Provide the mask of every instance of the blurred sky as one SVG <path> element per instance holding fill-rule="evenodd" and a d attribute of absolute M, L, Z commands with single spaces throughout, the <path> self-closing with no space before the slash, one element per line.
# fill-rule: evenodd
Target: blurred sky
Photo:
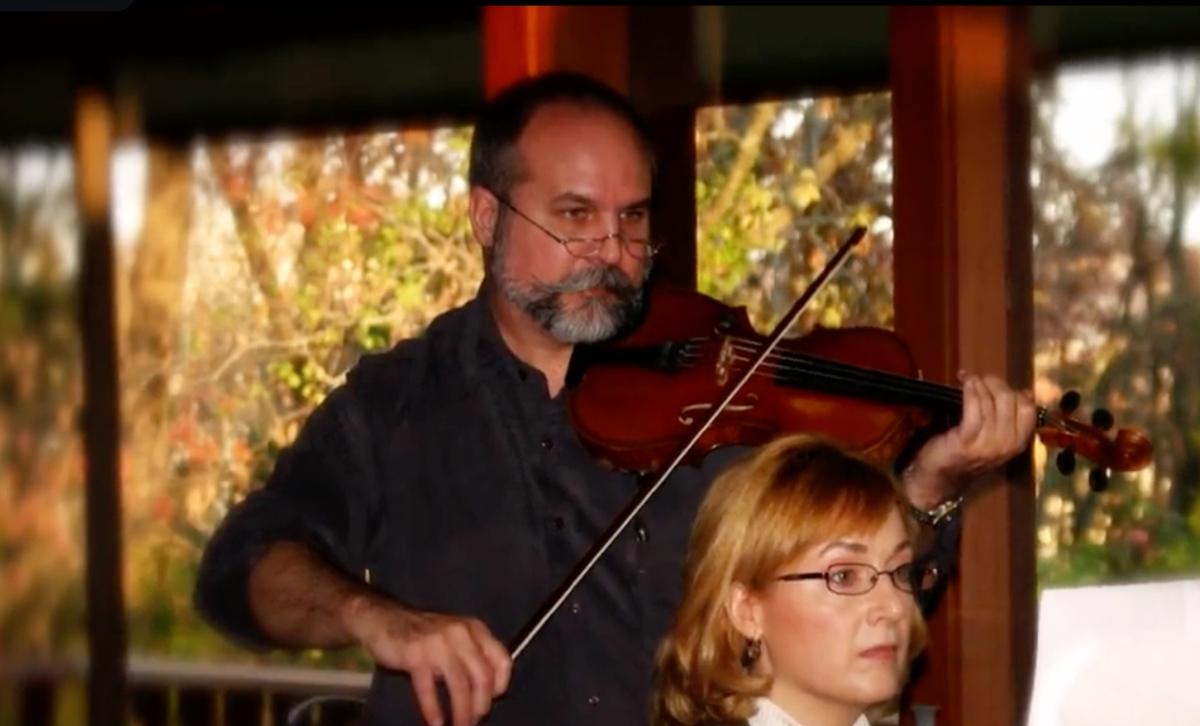
<path fill-rule="evenodd" d="M 1133 115 L 1144 133 L 1157 134 L 1165 133 L 1174 124 L 1178 97 L 1185 97 L 1193 91 L 1200 65 L 1193 56 L 1182 61 L 1165 57 L 1144 61 L 1124 67 L 1114 62 L 1063 66 L 1058 77 L 1058 103 L 1052 130 L 1054 141 L 1078 170 L 1095 169 L 1113 153 L 1120 116 L 1124 113 L 1128 95 L 1132 100 Z M 1192 203 L 1185 225 L 1184 242 L 1194 245 L 1200 244 L 1200 204 Z"/>

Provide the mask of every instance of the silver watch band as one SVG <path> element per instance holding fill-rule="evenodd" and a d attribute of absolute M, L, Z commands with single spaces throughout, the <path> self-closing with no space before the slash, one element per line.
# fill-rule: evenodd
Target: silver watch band
<path fill-rule="evenodd" d="M 912 515 L 917 522 L 925 526 L 936 527 L 957 512 L 964 500 L 964 496 L 960 494 L 944 501 L 930 510 L 923 510 L 910 505 Z"/>

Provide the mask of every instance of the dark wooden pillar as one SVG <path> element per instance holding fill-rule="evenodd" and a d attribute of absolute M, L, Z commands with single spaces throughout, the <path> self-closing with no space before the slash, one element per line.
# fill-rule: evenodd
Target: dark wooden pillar
<path fill-rule="evenodd" d="M 672 284 L 692 288 L 696 287 L 696 192 L 695 113 L 700 90 L 696 61 L 695 26 L 697 10 L 694 6 L 634 6 L 630 11 L 630 95 L 634 104 L 647 119 L 656 153 L 657 179 L 653 217 L 654 234 L 665 246 L 656 262 L 659 278 Z"/>
<path fill-rule="evenodd" d="M 89 653 L 88 686 L 88 720 L 94 726 L 124 723 L 126 634 L 122 584 L 121 509 L 119 464 L 120 456 L 120 427 L 112 233 L 110 175 L 116 113 L 110 79 L 94 70 L 105 65 L 93 59 L 76 84 L 74 128 L 76 186 L 81 233 L 80 324 L 83 345 L 84 393 L 82 424 L 86 464 L 86 582 Z"/>
<path fill-rule="evenodd" d="M 13 685 L 16 691 L 16 699 L 17 703 L 16 714 L 21 726 L 52 726 L 56 721 L 56 693 L 63 679 L 57 679 L 52 675 L 29 678 L 23 682 L 18 679 Z"/>
<path fill-rule="evenodd" d="M 897 331 L 908 339 L 927 379 L 956 384 L 957 369 L 998 375 L 1016 387 L 1028 387 L 1032 381 L 1031 220 L 1029 189 L 1029 55 L 1025 9 L 1014 7 L 929 7 L 893 8 L 890 32 L 895 154 L 895 302 Z M 974 482 L 964 522 L 959 573 L 932 619 L 925 671 L 911 693 L 911 703 L 937 706 L 937 725 L 1006 726 L 1023 722 L 1031 690 L 1036 620 L 1032 477 L 1028 465 Z"/>

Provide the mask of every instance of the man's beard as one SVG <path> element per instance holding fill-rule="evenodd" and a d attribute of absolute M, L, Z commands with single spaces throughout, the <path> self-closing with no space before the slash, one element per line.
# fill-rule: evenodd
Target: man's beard
<path fill-rule="evenodd" d="M 507 241 L 502 234 L 498 234 L 492 256 L 490 273 L 504 296 L 526 313 L 559 342 L 572 344 L 600 342 L 611 337 L 637 316 L 641 309 L 643 298 L 641 286 L 633 284 L 616 265 L 603 264 L 573 273 L 558 283 L 522 282 L 508 277 L 505 268 Z M 563 298 L 564 294 L 588 290 L 601 287 L 609 294 L 595 297 L 585 297 L 569 309 Z M 643 280 L 648 276 L 648 265 Z"/>

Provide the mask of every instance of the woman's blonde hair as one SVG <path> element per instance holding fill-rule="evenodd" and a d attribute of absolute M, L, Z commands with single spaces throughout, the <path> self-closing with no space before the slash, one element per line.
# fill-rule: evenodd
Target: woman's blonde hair
<path fill-rule="evenodd" d="M 758 591 L 767 585 L 780 568 L 816 544 L 851 533 L 870 531 L 882 526 L 893 510 L 901 514 L 912 538 L 915 534 L 904 495 L 891 474 L 821 438 L 798 434 L 780 437 L 729 468 L 714 482 L 701 505 L 693 526 L 686 562 L 683 597 L 671 629 L 659 648 L 657 661 L 658 687 L 654 705 L 654 723 L 675 726 L 743 720 L 752 714 L 754 697 L 767 694 L 771 685 L 769 677 L 751 673 L 741 665 L 747 642 L 730 621 L 725 608 L 734 582 Z M 924 644 L 924 624 L 916 607 L 909 655 L 911 659 Z"/>

